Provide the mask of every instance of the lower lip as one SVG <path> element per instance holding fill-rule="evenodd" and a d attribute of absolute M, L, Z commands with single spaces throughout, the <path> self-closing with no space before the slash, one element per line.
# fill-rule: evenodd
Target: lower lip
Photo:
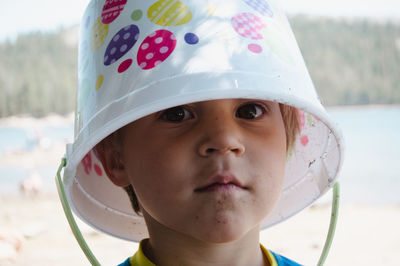
<path fill-rule="evenodd" d="M 244 189 L 232 183 L 227 183 L 229 184 L 214 184 L 202 189 L 198 190 L 198 192 L 227 192 L 240 190 Z"/>

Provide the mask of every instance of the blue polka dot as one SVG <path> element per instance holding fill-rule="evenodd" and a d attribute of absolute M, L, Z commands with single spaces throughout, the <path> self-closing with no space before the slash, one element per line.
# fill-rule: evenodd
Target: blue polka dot
<path fill-rule="evenodd" d="M 197 35 L 193 33 L 186 33 L 184 37 L 184 38 L 186 42 L 187 43 L 193 45 L 193 44 L 197 44 L 199 41 L 199 39 Z"/>

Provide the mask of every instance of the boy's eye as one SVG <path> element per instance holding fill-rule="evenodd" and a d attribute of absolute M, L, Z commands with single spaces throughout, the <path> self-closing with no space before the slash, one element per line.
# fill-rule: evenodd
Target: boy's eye
<path fill-rule="evenodd" d="M 264 107 L 262 105 L 254 103 L 248 103 L 250 104 L 246 104 L 239 107 L 236 112 L 236 117 L 246 119 L 254 119 L 260 116 L 266 112 Z"/>
<path fill-rule="evenodd" d="M 181 106 L 177 106 L 166 110 L 162 113 L 161 118 L 163 120 L 170 122 L 180 122 L 193 118 L 193 115 L 185 108 Z"/>

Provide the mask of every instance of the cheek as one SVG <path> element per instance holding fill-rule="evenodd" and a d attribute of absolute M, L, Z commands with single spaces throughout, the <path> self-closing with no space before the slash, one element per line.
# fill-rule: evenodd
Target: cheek
<path fill-rule="evenodd" d="M 134 152 L 127 152 L 127 158 L 129 162 L 126 168 L 128 177 L 142 205 L 146 205 L 147 201 L 151 204 L 155 202 L 162 206 L 169 203 L 165 201 L 173 201 L 172 195 L 176 195 L 177 200 L 185 190 L 184 188 L 189 186 L 185 177 L 189 175 L 190 168 L 185 160 L 189 157 L 183 156 L 182 152 L 170 145 L 166 146 L 159 143 L 149 143 L 145 144 L 142 142 L 135 145 Z"/>

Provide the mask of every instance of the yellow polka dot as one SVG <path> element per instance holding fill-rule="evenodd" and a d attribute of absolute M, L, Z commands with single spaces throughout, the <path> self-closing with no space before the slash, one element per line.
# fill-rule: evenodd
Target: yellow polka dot
<path fill-rule="evenodd" d="M 100 74 L 97 79 L 96 84 L 96 90 L 99 90 L 101 88 L 104 78 L 105 77 L 101 74 Z"/>
<path fill-rule="evenodd" d="M 217 8 L 213 5 L 207 5 L 206 10 L 211 16 L 215 16 L 216 10 Z"/>

